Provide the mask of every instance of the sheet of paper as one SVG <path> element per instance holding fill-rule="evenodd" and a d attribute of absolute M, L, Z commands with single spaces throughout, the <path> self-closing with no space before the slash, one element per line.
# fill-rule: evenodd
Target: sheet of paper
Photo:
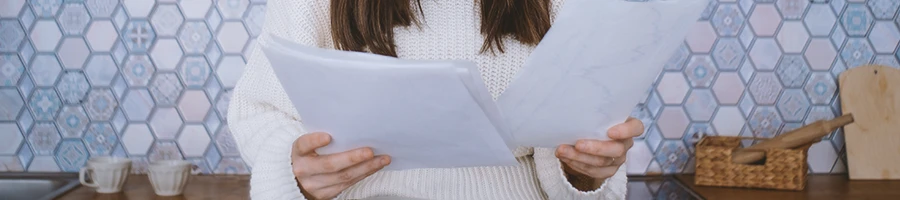
<path fill-rule="evenodd" d="M 579 139 L 607 139 L 607 128 L 624 121 L 640 99 L 646 97 L 645 92 L 671 55 L 687 35 L 689 28 L 699 17 L 709 0 L 626 1 L 622 0 L 568 0 L 558 15 L 553 26 L 527 60 L 524 67 L 498 100 L 498 105 L 506 118 L 517 144 L 525 146 L 552 147 L 561 144 L 572 144 Z"/>
<path fill-rule="evenodd" d="M 405 61 L 372 55 L 312 48 L 290 48 L 290 43 L 280 42 L 263 46 L 264 51 L 276 74 L 301 117 L 307 131 L 324 131 L 332 134 L 333 143 L 316 151 L 322 154 L 336 153 L 360 147 L 372 147 L 376 154 L 392 155 L 393 161 L 385 170 L 397 170 L 419 168 L 439 168 L 513 165 L 517 163 L 500 131 L 504 129 L 494 126 L 497 116 L 490 116 L 482 107 L 486 102 L 479 102 L 483 97 L 473 96 L 469 88 L 479 86 L 473 79 L 473 62 L 449 62 Z"/>

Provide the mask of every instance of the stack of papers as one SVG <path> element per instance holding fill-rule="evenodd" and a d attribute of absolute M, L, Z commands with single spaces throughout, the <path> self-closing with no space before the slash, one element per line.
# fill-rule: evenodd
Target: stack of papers
<path fill-rule="evenodd" d="M 568 0 L 557 17 L 553 26 L 533 52 L 513 82 L 496 103 L 492 100 L 475 63 L 464 61 L 433 61 L 407 60 L 366 53 L 339 51 L 304 46 L 275 36 L 262 47 L 277 77 L 302 118 L 305 130 L 313 132 L 329 132 L 333 138 L 332 144 L 317 150 L 321 154 L 336 153 L 362 147 L 372 147 L 376 154 L 391 154 L 393 162 L 385 170 L 517 165 L 512 150 L 519 146 L 552 147 L 562 144 L 572 144 L 579 139 L 607 139 L 606 130 L 613 125 L 623 122 L 641 99 L 670 56 L 682 42 L 692 24 L 707 5 L 708 0 L 677 0 L 636 2 L 625 0 Z"/>

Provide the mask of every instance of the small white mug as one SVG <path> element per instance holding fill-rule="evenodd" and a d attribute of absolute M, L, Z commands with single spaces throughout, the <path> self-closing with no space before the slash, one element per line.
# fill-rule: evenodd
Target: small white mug
<path fill-rule="evenodd" d="M 126 158 L 102 156 L 103 157 L 94 157 L 88 160 L 87 165 L 80 170 L 79 175 L 79 179 L 82 185 L 96 188 L 98 193 L 115 193 L 120 192 L 130 172 L 132 160 Z M 88 174 L 91 178 L 91 182 L 86 182 L 86 177 Z"/>
<path fill-rule="evenodd" d="M 161 161 L 151 162 L 149 166 L 149 178 L 152 186 L 156 194 L 160 196 L 176 196 L 182 194 L 190 175 L 192 163 L 184 160 L 163 160 Z"/>

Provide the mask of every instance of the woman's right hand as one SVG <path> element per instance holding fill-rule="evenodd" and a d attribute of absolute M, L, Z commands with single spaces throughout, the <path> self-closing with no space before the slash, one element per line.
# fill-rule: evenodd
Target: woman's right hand
<path fill-rule="evenodd" d="M 331 142 L 331 138 L 329 134 L 325 133 L 309 133 L 301 136 L 294 142 L 292 150 L 292 165 L 293 173 L 299 184 L 301 190 L 306 198 L 311 200 L 320 199 L 330 199 L 334 198 L 347 188 L 381 169 L 390 163 L 390 157 L 386 155 L 375 156 L 373 152 L 370 148 L 360 148 L 344 152 L 326 155 L 319 155 L 314 151 L 318 148 L 325 146 Z"/>

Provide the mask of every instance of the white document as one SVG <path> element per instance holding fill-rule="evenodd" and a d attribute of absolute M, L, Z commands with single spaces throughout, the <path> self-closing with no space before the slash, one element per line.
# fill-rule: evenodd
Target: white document
<path fill-rule="evenodd" d="M 646 97 L 646 90 L 662 70 L 664 64 L 685 38 L 692 24 L 698 19 L 709 0 L 678 0 L 638 2 L 618 0 L 568 0 L 562 9 L 552 27 L 526 61 L 523 68 L 498 100 L 498 105 L 509 123 L 516 144 L 524 146 L 554 147 L 560 144 L 572 144 L 579 139 L 608 139 L 607 131 L 611 126 L 624 122 L 641 98 Z"/>
<path fill-rule="evenodd" d="M 333 143 L 317 151 L 322 154 L 336 153 L 362 147 L 372 147 L 377 154 L 389 154 L 394 160 L 385 170 L 517 165 L 512 150 L 519 146 L 554 147 L 560 144 L 572 144 L 579 139 L 607 139 L 606 133 L 608 128 L 625 120 L 683 39 L 709 0 L 680 0 L 658 1 L 632 0 L 568 0 L 557 17 L 553 26 L 526 62 L 524 67 L 497 102 L 492 101 L 476 64 L 464 61 L 415 61 L 364 53 L 329 50 L 303 46 L 275 37 L 262 47 L 276 74 L 301 117 L 306 130 L 328 132 L 333 136 Z"/>
<path fill-rule="evenodd" d="M 316 151 L 321 154 L 337 153 L 361 147 L 372 147 L 376 154 L 387 154 L 392 156 L 392 163 L 384 170 L 397 170 L 417 168 L 443 168 L 506 165 L 518 164 L 505 141 L 513 141 L 505 138 L 509 133 L 503 133 L 495 124 L 504 124 L 489 96 L 473 96 L 481 87 L 487 95 L 483 81 L 471 62 L 449 62 L 405 61 L 388 57 L 288 45 L 278 42 L 273 42 L 263 48 L 277 76 L 303 120 L 304 128 L 312 132 L 329 132 L 333 138 L 332 143 Z M 486 112 L 485 106 L 494 106 L 494 111 Z"/>

